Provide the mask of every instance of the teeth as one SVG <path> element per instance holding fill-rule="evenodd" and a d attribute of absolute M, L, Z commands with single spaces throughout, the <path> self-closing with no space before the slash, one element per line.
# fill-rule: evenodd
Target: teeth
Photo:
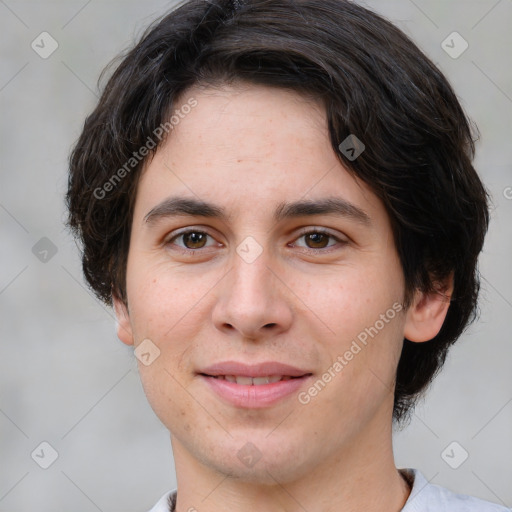
<path fill-rule="evenodd" d="M 253 378 L 252 380 L 252 384 L 255 385 L 259 385 L 268 384 L 269 382 L 269 377 L 260 377 L 258 378 Z"/>
<path fill-rule="evenodd" d="M 253 378 L 244 376 L 235 376 L 231 375 L 221 376 L 219 374 L 216 378 L 241 385 L 262 385 L 277 382 L 281 380 L 288 380 L 292 378 L 289 376 L 284 376 L 276 375 Z"/>
<path fill-rule="evenodd" d="M 253 383 L 253 379 L 250 377 L 236 376 L 236 383 L 242 385 L 252 385 Z"/>

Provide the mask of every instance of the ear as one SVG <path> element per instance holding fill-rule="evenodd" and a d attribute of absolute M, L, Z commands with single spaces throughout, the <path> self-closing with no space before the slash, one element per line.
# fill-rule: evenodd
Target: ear
<path fill-rule="evenodd" d="M 117 335 L 120 340 L 124 343 L 128 345 L 133 345 L 134 343 L 133 333 L 129 316 L 128 309 L 122 300 L 120 299 L 114 294 L 113 297 L 113 302 L 116 319 L 116 325 Z"/>
<path fill-rule="evenodd" d="M 436 284 L 434 291 L 427 293 L 416 290 L 413 301 L 406 314 L 406 320 L 404 328 L 404 337 L 413 342 L 424 342 L 433 339 L 440 331 L 446 317 L 450 304 L 450 300 L 453 293 L 453 273 L 443 281 Z"/>

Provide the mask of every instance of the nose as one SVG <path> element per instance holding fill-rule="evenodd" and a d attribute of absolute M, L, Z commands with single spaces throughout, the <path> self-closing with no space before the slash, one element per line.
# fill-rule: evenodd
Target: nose
<path fill-rule="evenodd" d="M 244 339 L 257 340 L 284 332 L 290 328 L 293 317 L 293 309 L 290 301 L 292 296 L 282 278 L 270 266 L 274 267 L 264 252 L 254 261 L 250 263 L 246 262 L 237 254 L 233 254 L 233 266 L 221 282 L 218 291 L 217 300 L 212 312 L 213 322 L 216 328 L 226 334 L 236 334 Z"/>

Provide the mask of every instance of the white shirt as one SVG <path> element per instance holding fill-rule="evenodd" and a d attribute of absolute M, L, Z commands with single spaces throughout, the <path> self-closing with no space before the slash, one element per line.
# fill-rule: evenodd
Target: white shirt
<path fill-rule="evenodd" d="M 473 497 L 465 495 L 457 494 L 443 487 L 429 483 L 419 470 L 407 468 L 398 470 L 404 474 L 409 481 L 413 483 L 412 489 L 409 497 L 401 512 L 512 512 L 512 509 Z M 174 512 L 174 505 L 176 497 L 176 490 L 165 494 L 153 508 L 148 512 Z"/>

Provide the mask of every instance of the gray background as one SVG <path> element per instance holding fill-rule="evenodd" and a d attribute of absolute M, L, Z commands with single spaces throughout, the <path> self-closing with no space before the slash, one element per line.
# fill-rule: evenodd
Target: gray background
<path fill-rule="evenodd" d="M 162 0 L 145 1 L 42 1 L 0 0 L 2 47 L 0 78 L 0 143 L 1 151 L 0 228 L 1 232 L 0 299 L 0 511 L 144 511 L 176 483 L 168 435 L 145 401 L 132 351 L 116 339 L 113 315 L 95 300 L 83 283 L 77 249 L 63 226 L 67 156 L 97 98 L 96 82 L 102 68 L 134 39 L 151 20 L 163 13 L 173 4 Z M 418 408 L 410 426 L 394 438 L 397 467 L 418 467 L 431 482 L 512 507 L 512 379 L 511 362 L 512 270 L 512 172 L 511 160 L 512 76 L 510 63 L 512 0 L 447 1 L 377 0 L 365 4 L 385 15 L 410 35 L 446 74 L 454 86 L 466 111 L 479 127 L 481 134 L 476 165 L 493 197 L 492 223 L 480 264 L 482 274 L 481 317 L 452 350 L 444 370 Z M 43 30 L 49 32 L 60 46 L 48 59 L 42 59 L 30 46 Z M 469 42 L 469 48 L 455 60 L 440 45 L 455 30 Z M 58 253 L 37 257 L 31 248 L 44 236 L 51 240 Z M 46 470 L 37 465 L 51 454 L 37 447 L 45 440 L 58 452 L 58 459 Z M 453 440 L 460 444 L 448 452 L 451 465 L 460 462 L 464 448 L 470 457 L 455 470 L 440 455 Z"/>

